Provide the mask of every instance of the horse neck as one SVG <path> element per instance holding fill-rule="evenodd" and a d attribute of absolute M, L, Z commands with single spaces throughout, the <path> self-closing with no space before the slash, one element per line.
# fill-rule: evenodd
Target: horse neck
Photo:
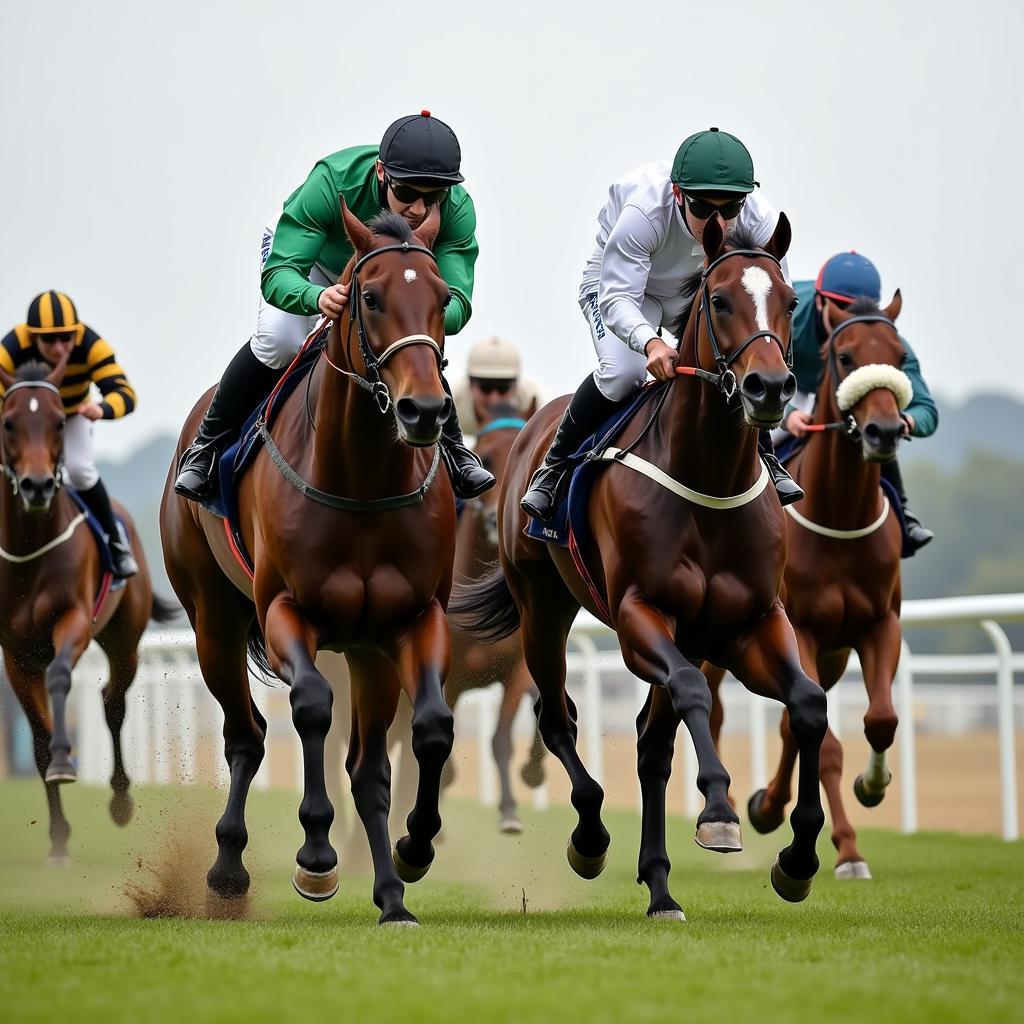
<path fill-rule="evenodd" d="M 386 497 L 412 490 L 419 482 L 412 479 L 415 450 L 400 441 L 392 412 L 382 414 L 374 397 L 348 377 L 321 361 L 313 415 L 315 426 L 312 442 L 313 484 L 323 490 L 359 498 Z M 348 359 L 346 340 L 350 322 L 347 313 L 332 327 L 327 344 L 327 356 L 337 367 L 355 372 Z M 353 333 L 352 344 L 354 350 L 358 344 Z"/>
<path fill-rule="evenodd" d="M 65 504 L 59 492 L 54 496 L 49 509 L 45 512 L 27 513 L 22 506 L 21 499 L 15 494 L 8 478 L 4 476 L 0 480 L 0 547 L 12 555 L 27 555 L 54 539 L 66 526 L 69 520 Z"/>
<path fill-rule="evenodd" d="M 806 496 L 800 507 L 801 512 L 814 522 L 838 529 L 855 529 L 868 525 L 879 513 L 880 464 L 866 461 L 862 456 L 860 444 L 852 441 L 843 431 L 829 430 L 810 437 L 801 456 L 797 475 L 804 488 Z M 827 368 L 817 396 L 815 423 L 838 423 L 844 418 L 837 403 L 830 373 Z"/>
<path fill-rule="evenodd" d="M 760 471 L 757 449 L 757 432 L 746 425 L 739 410 L 729 404 L 717 389 L 695 377 L 683 377 L 673 381 L 655 435 L 663 465 L 667 453 L 668 463 L 667 472 L 677 480 L 693 489 L 716 496 L 726 496 L 743 492 L 755 482 Z M 695 301 L 680 347 L 680 365 L 701 366 L 698 357 L 698 334 L 696 324 L 698 302 Z"/>

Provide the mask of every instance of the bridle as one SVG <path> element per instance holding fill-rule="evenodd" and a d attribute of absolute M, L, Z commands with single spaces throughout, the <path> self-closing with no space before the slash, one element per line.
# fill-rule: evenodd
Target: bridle
<path fill-rule="evenodd" d="M 0 408 L 15 390 L 33 388 L 48 390 L 60 398 L 60 389 L 48 381 L 18 381 L 11 385 L 0 398 Z M 10 483 L 15 496 L 19 496 L 20 490 L 17 475 L 7 459 L 4 437 L 4 431 L 0 428 L 0 461 L 3 473 Z M 55 483 L 55 491 L 59 491 L 63 485 L 64 454 L 62 449 L 56 463 L 54 471 Z"/>
<path fill-rule="evenodd" d="M 393 342 L 377 357 L 370 347 L 366 333 L 359 277 L 359 272 L 371 260 L 387 252 L 419 253 L 427 255 L 436 264 L 436 258 L 431 250 L 423 246 L 402 242 L 380 247 L 361 257 L 354 266 L 350 281 L 351 310 L 345 345 L 352 366 L 352 332 L 356 331 L 360 353 L 367 370 L 366 377 L 338 366 L 329 358 L 325 347 L 322 353 L 328 364 L 339 373 L 350 378 L 361 388 L 373 396 L 381 413 L 386 415 L 392 404 L 389 389 L 380 376 L 380 368 L 396 353 L 402 349 L 414 345 L 426 345 L 432 349 L 437 359 L 439 372 L 447 366 L 442 350 L 434 338 L 424 334 L 407 335 Z"/>
<path fill-rule="evenodd" d="M 695 376 L 716 386 L 728 402 L 736 395 L 738 382 L 732 365 L 752 343 L 763 337 L 770 339 L 778 345 L 788 368 L 793 368 L 792 338 L 787 346 L 778 334 L 770 330 L 761 330 L 752 334 L 734 351 L 727 356 L 723 354 L 716 335 L 711 314 L 709 278 L 714 269 L 731 257 L 741 256 L 770 259 L 781 267 L 781 261 L 770 253 L 755 249 L 733 249 L 721 254 L 703 270 L 700 281 L 700 308 L 697 314 L 703 316 L 707 335 L 718 370 L 716 374 L 699 367 L 677 367 L 677 374 Z"/>

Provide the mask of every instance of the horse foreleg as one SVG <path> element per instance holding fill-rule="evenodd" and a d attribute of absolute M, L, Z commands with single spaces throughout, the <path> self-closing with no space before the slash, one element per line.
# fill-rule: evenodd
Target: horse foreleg
<path fill-rule="evenodd" d="M 731 668 L 735 675 L 753 692 L 782 701 L 789 712 L 789 724 L 799 752 L 797 801 L 790 818 L 794 841 L 780 852 L 771 873 L 772 884 L 778 894 L 789 901 L 796 902 L 806 898 L 819 865 L 815 850 L 816 840 L 824 824 L 819 785 L 819 758 L 821 745 L 827 728 L 827 706 L 824 691 L 801 668 L 795 633 L 779 601 L 736 646 L 737 661 Z"/>
<path fill-rule="evenodd" d="M 324 763 L 325 740 L 331 725 L 333 694 L 329 683 L 316 667 L 316 634 L 311 624 L 303 617 L 290 594 L 282 592 L 271 601 L 265 616 L 264 633 L 270 664 L 277 675 L 289 686 L 293 723 L 300 739 L 303 759 L 304 791 L 298 815 L 305 833 L 305 842 L 297 852 L 293 886 L 300 895 L 315 902 L 329 899 L 336 893 L 339 885 L 336 853 L 330 841 L 330 830 L 335 813 L 326 791 Z"/>
<path fill-rule="evenodd" d="M 353 799 L 366 833 L 374 869 L 373 901 L 381 912 L 378 924 L 413 924 L 417 921 L 404 905 L 404 886 L 393 861 L 388 828 L 388 820 L 391 798 L 391 775 L 388 754 L 388 730 L 394 718 L 400 694 L 400 686 L 393 666 L 381 656 L 367 652 L 351 652 L 348 657 L 352 670 L 351 695 L 351 734 L 346 765 L 350 777 Z"/>
<path fill-rule="evenodd" d="M 48 803 L 50 848 L 48 860 L 51 864 L 69 864 L 68 841 L 71 830 L 63 811 L 59 784 L 55 782 L 46 782 L 45 777 L 50 760 L 50 746 L 51 732 L 49 711 L 45 691 L 38 676 L 31 669 L 17 665 L 10 657 L 5 657 L 8 678 L 29 722 L 33 739 L 33 750 L 38 772 L 43 782 Z"/>
<path fill-rule="evenodd" d="M 725 675 L 725 670 L 708 662 L 704 662 L 701 669 L 706 679 L 712 699 L 712 705 L 709 719 L 709 723 L 712 737 L 716 750 L 720 750 L 721 733 L 724 722 L 724 711 L 720 695 L 720 687 Z"/>
<path fill-rule="evenodd" d="M 441 604 L 435 600 L 417 619 L 400 642 L 396 658 L 399 677 L 412 705 L 412 749 L 419 768 L 416 800 L 407 820 L 407 834 L 396 841 L 394 848 L 394 863 L 400 877 L 406 882 L 415 882 L 426 874 L 434 858 L 433 840 L 441 828 L 439 805 L 441 778 L 444 766 L 452 750 L 454 735 L 454 716 L 443 696 L 443 684 L 450 665 L 451 647 L 447 621 Z"/>
<path fill-rule="evenodd" d="M 898 721 L 892 698 L 892 684 L 899 661 L 902 635 L 898 617 L 894 612 L 877 622 L 857 647 L 870 703 L 864 717 L 864 733 L 872 749 L 866 772 L 855 780 L 854 789 L 859 801 L 866 806 L 874 806 L 881 802 L 892 777 L 886 762 L 886 752 L 893 743 Z"/>
<path fill-rule="evenodd" d="M 48 782 L 62 783 L 76 781 L 77 773 L 70 757 L 71 747 L 66 728 L 66 704 L 72 681 L 72 670 L 91 640 L 91 620 L 87 613 L 76 607 L 63 614 L 52 631 L 52 642 L 56 654 L 45 671 L 45 685 L 51 701 L 53 729 L 50 744 L 50 761 L 44 779 Z"/>

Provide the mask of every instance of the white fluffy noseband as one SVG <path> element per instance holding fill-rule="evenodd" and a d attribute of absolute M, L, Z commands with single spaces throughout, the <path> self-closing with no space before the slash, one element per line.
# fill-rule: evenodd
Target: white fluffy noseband
<path fill-rule="evenodd" d="M 913 395 L 913 388 L 910 380 L 904 372 L 889 364 L 869 364 L 855 370 L 844 379 L 838 388 L 837 397 L 838 406 L 842 412 L 846 413 L 870 392 L 879 388 L 885 388 L 892 392 L 896 399 L 900 410 L 905 409 L 911 402 Z"/>

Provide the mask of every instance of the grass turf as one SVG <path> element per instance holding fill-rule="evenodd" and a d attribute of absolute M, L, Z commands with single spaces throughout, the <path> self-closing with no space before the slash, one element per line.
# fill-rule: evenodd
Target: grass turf
<path fill-rule="evenodd" d="M 522 837 L 498 836 L 494 812 L 467 805 L 446 808 L 446 833 L 430 876 L 405 893 L 422 929 L 377 929 L 368 877 L 343 873 L 341 893 L 326 905 L 307 904 L 291 891 L 290 873 L 301 838 L 295 794 L 253 793 L 249 821 L 253 898 L 245 921 L 135 917 L 125 886 L 162 884 L 183 906 L 203 909 L 203 875 L 212 858 L 212 831 L 223 795 L 206 789 L 141 789 L 136 820 L 122 831 L 106 816 L 107 791 L 78 785 L 64 788 L 74 862 L 70 867 L 46 866 L 46 816 L 41 786 L 35 781 L 0 784 L 0 1005 L 4 1021 L 304 1021 L 321 1017 L 433 1020 L 648 1020 L 721 1018 L 766 1021 L 1020 1021 L 1024 1003 L 1021 844 L 943 834 L 908 837 L 868 831 L 861 846 L 877 877 L 872 882 L 838 882 L 831 876 L 832 853 L 824 836 L 819 851 L 823 866 L 808 901 L 795 907 L 781 902 L 768 885 L 768 869 L 789 828 L 767 838 L 745 829 L 746 851 L 726 857 L 702 851 L 692 843 L 692 822 L 670 821 L 673 893 L 687 910 L 687 924 L 646 921 L 646 894 L 634 882 L 638 817 L 618 811 L 605 815 L 614 840 L 609 868 L 595 883 L 573 877 L 563 854 L 572 816 L 563 809 L 525 816 Z"/>

